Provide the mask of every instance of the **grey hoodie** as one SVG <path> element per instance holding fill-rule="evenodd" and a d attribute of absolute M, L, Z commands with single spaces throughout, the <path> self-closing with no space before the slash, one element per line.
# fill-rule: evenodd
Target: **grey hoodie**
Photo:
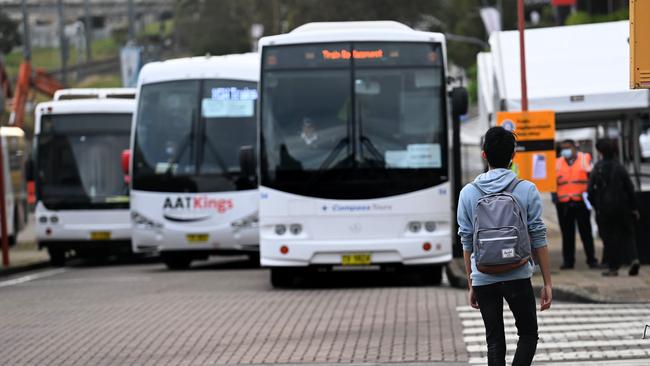
<path fill-rule="evenodd" d="M 546 236 L 546 228 L 542 220 L 542 202 L 539 192 L 533 182 L 523 181 L 517 185 L 512 195 L 517 199 L 527 219 L 527 224 L 532 248 L 539 248 L 547 245 Z M 460 236 L 464 251 L 473 252 L 473 225 L 474 209 L 481 194 L 473 185 L 467 184 L 460 193 L 457 215 Z M 478 271 L 476 265 L 474 257 L 472 254 L 472 286 L 488 285 L 493 283 L 528 278 L 532 276 L 534 266 L 530 263 L 512 271 L 500 274 L 485 274 Z M 473 182 L 481 189 L 488 194 L 502 192 L 516 177 L 512 171 L 505 169 L 494 169 L 479 175 Z"/>

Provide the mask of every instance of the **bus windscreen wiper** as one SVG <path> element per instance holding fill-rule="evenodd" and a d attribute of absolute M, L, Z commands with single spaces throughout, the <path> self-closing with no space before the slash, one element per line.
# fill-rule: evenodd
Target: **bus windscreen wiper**
<path fill-rule="evenodd" d="M 361 134 L 360 139 L 361 143 L 365 146 L 368 151 L 377 159 L 372 161 L 377 162 L 382 166 L 385 166 L 386 162 L 384 157 L 374 144 L 367 136 Z"/>
<path fill-rule="evenodd" d="M 204 142 L 205 144 L 212 153 L 217 163 L 221 168 L 225 177 L 229 179 L 232 179 L 230 172 L 227 165 L 222 157 L 215 147 L 210 139 L 207 135 L 204 135 Z"/>
<path fill-rule="evenodd" d="M 188 148 L 190 144 L 193 140 L 193 133 L 192 131 L 184 135 L 179 149 L 174 156 L 171 157 L 167 162 L 168 166 L 165 172 L 165 175 L 171 175 L 175 166 Z"/>

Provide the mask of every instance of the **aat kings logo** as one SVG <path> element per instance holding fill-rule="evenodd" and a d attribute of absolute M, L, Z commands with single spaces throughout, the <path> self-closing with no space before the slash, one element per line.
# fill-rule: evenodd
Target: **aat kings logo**
<path fill-rule="evenodd" d="M 230 199 L 220 199 L 212 198 L 205 196 L 190 196 L 173 198 L 169 197 L 165 198 L 163 206 L 163 210 L 167 210 L 200 211 L 204 211 L 213 210 L 223 214 L 234 207 L 233 201 Z"/>

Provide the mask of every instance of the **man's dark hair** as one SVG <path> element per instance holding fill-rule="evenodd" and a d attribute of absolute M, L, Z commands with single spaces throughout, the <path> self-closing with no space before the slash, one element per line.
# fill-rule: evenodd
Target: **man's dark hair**
<path fill-rule="evenodd" d="M 599 139 L 596 143 L 596 148 L 602 155 L 604 159 L 610 159 L 615 158 L 618 152 L 617 150 L 617 146 L 614 140 L 610 139 Z"/>
<path fill-rule="evenodd" d="M 577 147 L 577 145 L 575 141 L 571 139 L 566 139 L 561 142 L 561 144 L 568 144 L 572 146 L 573 147 Z"/>
<path fill-rule="evenodd" d="M 516 138 L 514 133 L 505 129 L 502 127 L 497 126 L 489 129 L 486 133 L 484 138 L 483 149 L 487 157 L 490 167 L 495 168 L 508 168 L 515 150 Z"/>

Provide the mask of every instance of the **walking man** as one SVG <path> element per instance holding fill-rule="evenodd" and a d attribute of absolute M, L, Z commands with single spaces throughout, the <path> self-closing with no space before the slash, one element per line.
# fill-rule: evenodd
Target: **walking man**
<path fill-rule="evenodd" d="M 579 232 L 587 259 L 587 263 L 590 268 L 597 268 L 597 261 L 595 257 L 594 243 L 590 218 L 590 211 L 585 203 L 591 167 L 591 159 L 590 155 L 577 151 L 576 143 L 572 140 L 566 140 L 561 143 L 561 155 L 556 164 L 557 178 L 557 208 L 562 236 L 563 262 L 561 269 L 573 269 L 575 262 L 575 228 L 577 223 Z"/>
<path fill-rule="evenodd" d="M 616 146 L 612 140 L 602 139 L 597 142 L 596 147 L 602 158 L 594 167 L 589 182 L 589 199 L 595 209 L 599 232 L 604 244 L 604 256 L 609 268 L 603 275 L 608 276 L 617 276 L 623 254 L 629 257 L 631 264 L 629 271 L 629 276 L 637 276 L 640 266 L 637 253 L 634 221 L 639 219 L 639 213 L 636 202 L 634 186 L 626 169 L 616 159 Z"/>
<path fill-rule="evenodd" d="M 488 162 L 489 170 L 476 178 L 473 183 L 464 187 L 460 194 L 457 216 L 469 288 L 469 304 L 480 311 L 485 325 L 489 365 L 505 365 L 506 347 L 503 314 L 503 299 L 507 301 L 515 320 L 519 338 L 512 365 L 530 365 L 535 354 L 538 338 L 536 303 L 530 278 L 533 272 L 533 260 L 539 264 L 543 275 L 544 285 L 541 294 L 540 311 L 549 310 L 552 300 L 552 290 L 546 236 L 546 228 L 542 220 L 542 204 L 540 195 L 534 184 L 527 181 L 520 181 L 509 168 L 515 153 L 516 136 L 500 126 L 488 129 L 484 139 L 482 157 Z"/>

